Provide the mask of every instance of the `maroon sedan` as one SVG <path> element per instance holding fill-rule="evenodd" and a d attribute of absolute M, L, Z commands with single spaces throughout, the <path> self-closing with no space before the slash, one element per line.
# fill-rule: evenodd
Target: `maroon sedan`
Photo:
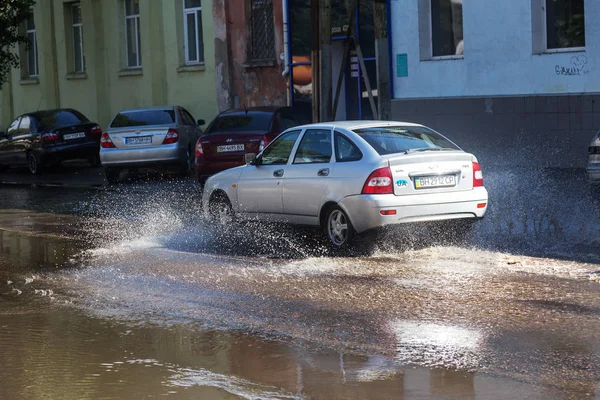
<path fill-rule="evenodd" d="M 197 140 L 195 155 L 196 172 L 198 180 L 202 185 L 209 176 L 224 170 L 244 164 L 244 154 L 249 153 L 258 153 L 280 133 L 289 128 L 310 122 L 291 107 L 276 107 L 272 106 L 243 109 L 235 109 L 226 111 L 218 115 L 210 124 L 204 134 Z"/>

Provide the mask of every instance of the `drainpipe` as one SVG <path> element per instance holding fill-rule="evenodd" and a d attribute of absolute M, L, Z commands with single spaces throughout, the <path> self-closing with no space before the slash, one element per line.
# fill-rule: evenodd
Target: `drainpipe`
<path fill-rule="evenodd" d="M 288 0 L 282 0 L 283 24 L 283 36 L 284 58 L 284 64 L 285 66 L 283 71 L 282 76 L 287 79 L 288 86 L 287 91 L 287 104 L 290 105 L 291 95 L 291 91 L 289 75 L 290 75 L 290 69 L 291 61 L 290 63 L 289 40 L 289 19 Z"/>

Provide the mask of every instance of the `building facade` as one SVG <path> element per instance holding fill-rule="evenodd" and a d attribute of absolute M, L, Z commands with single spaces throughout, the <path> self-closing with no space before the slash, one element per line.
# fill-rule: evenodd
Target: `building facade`
<path fill-rule="evenodd" d="M 159 105 L 178 104 L 189 110 L 195 118 L 209 121 L 217 114 L 212 7 L 211 0 L 82 0 L 78 1 L 56 0 L 38 1 L 32 18 L 23 25 L 23 32 L 30 40 L 30 47 L 20 46 L 21 68 L 13 70 L 9 80 L 0 91 L 0 130 L 4 130 L 13 118 L 25 112 L 61 107 L 73 107 L 105 128 L 113 116 L 123 108 Z"/>
<path fill-rule="evenodd" d="M 391 25 L 391 45 L 393 91 L 392 118 L 424 123 L 449 134 L 466 148 L 480 155 L 484 163 L 568 167 L 583 167 L 586 162 L 588 144 L 600 123 L 600 2 L 588 0 L 492 0 L 470 1 L 454 0 L 399 0 L 391 2 L 390 19 L 399 22 Z"/>
<path fill-rule="evenodd" d="M 215 60 L 217 71 L 217 100 L 220 109 L 274 105 L 286 105 L 288 100 L 286 94 L 287 80 L 285 72 L 283 20 L 284 22 L 283 5 L 285 0 L 213 0 L 213 9 L 215 44 Z"/>

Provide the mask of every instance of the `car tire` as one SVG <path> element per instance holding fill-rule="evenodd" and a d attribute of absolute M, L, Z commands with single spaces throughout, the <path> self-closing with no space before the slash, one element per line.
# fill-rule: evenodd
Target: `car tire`
<path fill-rule="evenodd" d="M 42 173 L 42 166 L 40 156 L 36 153 L 32 151 L 28 153 L 27 154 L 27 162 L 29 170 L 33 175 L 38 175 Z"/>
<path fill-rule="evenodd" d="M 90 165 L 92 168 L 96 168 L 100 167 L 101 163 L 99 154 L 95 154 L 93 155 L 88 157 L 88 161 Z"/>
<path fill-rule="evenodd" d="M 217 227 L 223 229 L 231 226 L 235 221 L 233 210 L 230 202 L 226 194 L 222 192 L 219 192 L 212 195 L 209 201 L 209 218 L 211 222 Z"/>
<path fill-rule="evenodd" d="M 183 163 L 181 167 L 180 174 L 181 177 L 189 177 L 192 172 L 194 169 L 194 153 L 191 148 L 189 146 L 186 152 L 186 158 Z"/>
<path fill-rule="evenodd" d="M 327 212 L 324 220 L 323 227 L 326 237 L 334 254 L 345 252 L 350 248 L 350 244 L 356 236 L 353 226 L 346 213 L 338 206 L 332 206 Z"/>
<path fill-rule="evenodd" d="M 109 184 L 114 184 L 119 183 L 119 181 L 121 170 L 118 168 L 105 168 L 105 175 L 107 180 Z"/>

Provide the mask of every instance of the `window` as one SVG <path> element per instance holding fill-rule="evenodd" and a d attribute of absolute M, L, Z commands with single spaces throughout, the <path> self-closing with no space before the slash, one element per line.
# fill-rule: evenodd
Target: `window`
<path fill-rule="evenodd" d="M 299 146 L 294 159 L 294 164 L 326 163 L 330 162 L 332 154 L 331 131 L 320 129 L 313 129 L 306 131 Z"/>
<path fill-rule="evenodd" d="M 585 48 L 584 0 L 542 0 L 545 5 L 546 45 L 546 50 L 572 49 Z"/>
<path fill-rule="evenodd" d="M 131 111 L 127 111 L 119 113 L 110 124 L 110 128 L 116 128 L 140 126 L 159 125 L 169 125 L 175 123 L 175 113 L 173 109 L 167 109 L 163 110 L 151 110 Z"/>
<path fill-rule="evenodd" d="M 221 133 L 225 132 L 230 133 L 240 133 L 245 134 L 254 131 L 261 131 L 266 133 L 269 131 L 273 114 L 268 112 L 260 112 L 259 111 L 246 113 L 231 113 L 218 116 L 211 124 L 207 131 L 207 134 L 212 134 L 216 132 Z"/>
<path fill-rule="evenodd" d="M 24 116 L 21 121 L 18 132 L 18 134 L 22 135 L 30 133 L 31 127 L 31 120 L 29 116 Z"/>
<path fill-rule="evenodd" d="M 185 60 L 186 64 L 198 64 L 204 62 L 204 53 L 202 27 L 202 15 L 201 0 L 184 0 L 184 27 L 185 49 Z"/>
<path fill-rule="evenodd" d="M 33 115 L 37 122 L 38 127 L 41 132 L 62 128 L 89 122 L 89 120 L 82 114 L 75 110 L 64 109 L 60 110 L 53 110 L 37 112 Z"/>
<path fill-rule="evenodd" d="M 344 162 L 357 161 L 362 159 L 362 153 L 354 143 L 344 135 L 336 131 L 335 136 L 335 146 L 336 162 Z"/>
<path fill-rule="evenodd" d="M 379 127 L 359 129 L 354 131 L 381 155 L 418 151 L 433 151 L 460 150 L 457 146 L 441 135 L 436 132 L 424 127 L 388 126 L 390 127 Z"/>
<path fill-rule="evenodd" d="M 265 165 L 282 165 L 287 164 L 293 148 L 296 141 L 299 136 L 301 131 L 298 130 L 286 133 L 279 137 L 264 150 L 260 158 L 260 164 Z"/>
<path fill-rule="evenodd" d="M 127 68 L 134 68 L 141 67 L 142 63 L 141 52 L 140 27 L 139 24 L 140 20 L 139 9 L 139 0 L 125 0 L 125 17 L 126 39 Z"/>
<path fill-rule="evenodd" d="M 433 57 L 444 57 L 462 55 L 464 54 L 463 27 L 462 8 L 462 3 L 454 0 L 430 0 L 431 28 L 431 53 Z"/>
<path fill-rule="evenodd" d="M 20 121 L 21 121 L 21 117 L 18 118 L 12 122 L 8 129 L 7 128 L 6 136 L 11 136 L 17 134 Z"/>
<path fill-rule="evenodd" d="M 83 40 L 83 27 L 81 13 L 81 5 L 79 1 L 71 5 L 71 15 L 73 50 L 73 72 L 85 72 L 85 67 L 84 49 Z"/>
<path fill-rule="evenodd" d="M 37 39 L 34 18 L 32 13 L 30 17 L 26 21 L 26 27 L 27 45 L 26 49 L 27 55 L 27 76 L 32 77 L 36 77 L 39 75 L 38 64 Z"/>
<path fill-rule="evenodd" d="M 273 4 L 273 0 L 250 0 L 251 40 L 250 60 L 271 60 L 275 59 L 275 46 Z"/>

